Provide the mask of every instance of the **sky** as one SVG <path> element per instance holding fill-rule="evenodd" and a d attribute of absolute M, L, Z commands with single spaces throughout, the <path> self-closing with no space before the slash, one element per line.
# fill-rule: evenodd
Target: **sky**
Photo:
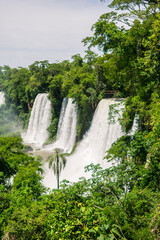
<path fill-rule="evenodd" d="M 51 63 L 66 60 L 70 60 L 72 55 L 79 54 L 83 57 L 86 49 L 81 41 L 86 37 L 92 35 L 91 27 L 103 13 L 110 11 L 106 3 L 103 3 L 98 0 L 0 0 L 0 66 L 7 65 L 11 67 L 27 67 L 36 61 L 40 61 L 47 60 Z"/>

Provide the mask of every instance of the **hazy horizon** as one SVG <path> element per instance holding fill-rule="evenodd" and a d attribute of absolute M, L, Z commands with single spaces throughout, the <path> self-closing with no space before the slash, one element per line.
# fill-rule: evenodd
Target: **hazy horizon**
<path fill-rule="evenodd" d="M 106 3 L 103 3 L 98 0 L 90 0 L 86 1 L 82 0 L 37 0 L 1 0 L 0 17 L 1 34 L 0 43 L 0 66 L 7 65 L 11 67 L 19 67 L 17 66 L 27 67 L 35 61 L 40 61 L 47 60 L 51 63 L 57 61 L 70 60 L 72 55 L 79 54 L 83 56 L 86 49 L 81 42 L 84 38 L 91 35 L 91 27 L 98 19 L 101 15 L 109 10 Z"/>

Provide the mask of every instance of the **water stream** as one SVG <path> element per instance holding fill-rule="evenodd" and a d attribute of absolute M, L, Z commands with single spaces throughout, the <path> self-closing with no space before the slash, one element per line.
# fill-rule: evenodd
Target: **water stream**
<path fill-rule="evenodd" d="M 4 104 L 5 103 L 5 99 L 4 94 L 3 92 L 0 92 L 0 106 Z"/>
<path fill-rule="evenodd" d="M 41 94 L 38 94 L 34 102 L 31 114 L 27 131 L 27 133 L 23 133 L 22 136 L 24 142 L 32 145 L 35 149 L 40 148 L 41 148 L 47 139 L 49 135 L 47 129 L 48 128 L 50 124 L 51 114 L 51 103 L 49 99 L 48 98 L 48 94 L 44 93 L 39 93 Z"/>
<path fill-rule="evenodd" d="M 54 143 L 47 146 L 43 149 L 50 150 L 52 150 L 56 148 L 59 148 L 63 150 L 63 152 L 65 152 L 70 153 L 76 141 L 76 132 L 77 120 L 77 116 L 76 105 L 74 104 L 72 99 L 70 99 L 64 98 L 62 105 L 60 114 L 56 140 Z"/>

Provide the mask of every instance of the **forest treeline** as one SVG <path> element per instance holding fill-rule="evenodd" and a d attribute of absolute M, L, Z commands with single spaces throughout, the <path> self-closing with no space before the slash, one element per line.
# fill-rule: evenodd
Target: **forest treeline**
<path fill-rule="evenodd" d="M 67 61 L 52 63 L 45 61 L 34 62 L 27 68 L 22 67 L 12 68 L 6 66 L 0 67 L 0 86 L 5 95 L 6 102 L 0 109 L 1 118 L 0 135 L 0 219 L 0 234 L 2 239 L 78 239 L 112 239 L 143 240 L 160 239 L 160 107 L 160 0 L 112 0 L 110 4 L 111 12 L 103 14 L 92 27 L 93 35 L 84 39 L 83 43 L 87 47 L 86 54 L 83 59 L 79 54 L 72 56 L 72 61 Z M 90 124 L 95 109 L 99 101 L 106 96 L 106 91 L 116 91 L 114 97 L 125 98 L 123 115 L 120 120 L 123 129 L 126 134 L 115 142 L 106 154 L 105 161 L 115 161 L 116 165 L 108 169 L 102 170 L 100 166 L 89 165 L 85 171 L 92 171 L 92 177 L 87 180 L 83 178 L 77 183 L 70 183 L 64 180 L 61 184 L 60 189 L 49 191 L 42 184 L 43 173 L 40 161 L 27 155 L 19 137 L 5 137 L 4 134 L 11 130 L 10 121 L 15 120 L 22 128 L 26 127 L 34 100 L 38 93 L 47 92 L 52 104 L 52 120 L 49 129 L 50 139 L 54 139 L 56 135 L 58 120 L 62 101 L 64 97 L 70 97 L 77 103 L 78 113 L 77 139 L 81 139 Z M 134 135 L 128 135 L 136 116 L 138 128 Z M 101 52 L 100 56 L 94 52 L 97 47 Z"/>

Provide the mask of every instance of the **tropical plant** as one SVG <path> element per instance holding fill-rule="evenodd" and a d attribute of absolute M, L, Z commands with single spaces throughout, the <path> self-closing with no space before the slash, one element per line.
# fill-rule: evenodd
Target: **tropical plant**
<path fill-rule="evenodd" d="M 65 166 L 66 164 L 66 159 L 65 155 L 67 154 L 63 153 L 61 149 L 56 148 L 54 151 L 53 155 L 50 155 L 47 159 L 48 164 L 49 162 L 49 168 L 52 168 L 55 175 L 56 175 L 57 181 L 57 187 L 59 190 L 59 179 L 61 171 Z"/>

